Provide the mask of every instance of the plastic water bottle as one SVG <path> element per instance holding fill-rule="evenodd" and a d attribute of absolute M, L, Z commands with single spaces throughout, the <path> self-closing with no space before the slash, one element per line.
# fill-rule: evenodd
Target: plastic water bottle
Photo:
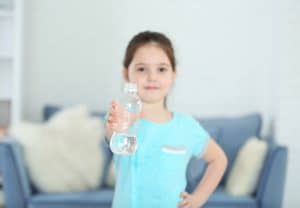
<path fill-rule="evenodd" d="M 141 111 L 142 106 L 141 101 L 137 94 L 137 87 L 135 83 L 125 83 L 123 95 L 119 101 L 121 105 L 123 112 L 124 112 L 121 117 L 122 122 L 120 123 L 118 128 L 118 132 L 114 131 L 110 140 L 110 147 L 112 152 L 116 154 L 126 155 L 130 155 L 135 153 L 137 149 L 138 144 L 137 143 L 137 135 L 138 119 L 136 119 Z"/>

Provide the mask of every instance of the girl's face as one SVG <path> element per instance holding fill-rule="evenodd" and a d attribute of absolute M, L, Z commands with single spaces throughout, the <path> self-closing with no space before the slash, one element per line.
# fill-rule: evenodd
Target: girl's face
<path fill-rule="evenodd" d="M 126 81 L 135 82 L 138 88 L 138 95 L 144 103 L 154 104 L 152 103 L 162 102 L 163 104 L 164 99 L 168 94 L 177 74 L 173 70 L 170 61 L 166 54 L 161 48 L 154 44 L 147 44 L 137 49 L 131 62 L 128 69 L 124 69 L 124 76 Z"/>

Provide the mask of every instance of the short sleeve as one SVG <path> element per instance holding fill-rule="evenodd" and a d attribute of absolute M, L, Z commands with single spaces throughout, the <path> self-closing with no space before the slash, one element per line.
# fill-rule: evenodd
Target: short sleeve
<path fill-rule="evenodd" d="M 192 150 L 192 154 L 197 157 L 202 157 L 207 147 L 210 137 L 209 133 L 205 130 L 199 122 L 194 119 L 191 120 L 192 124 L 190 125 L 191 129 L 190 130 L 191 134 Z"/>

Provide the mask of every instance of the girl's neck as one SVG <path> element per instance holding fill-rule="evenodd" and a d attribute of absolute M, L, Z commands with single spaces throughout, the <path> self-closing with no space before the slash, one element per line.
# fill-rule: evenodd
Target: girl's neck
<path fill-rule="evenodd" d="M 147 103 L 143 103 L 142 112 L 142 113 L 141 117 L 143 118 L 151 121 L 161 123 L 159 122 L 164 122 L 168 121 L 172 118 L 172 114 L 169 110 L 164 107 L 163 103 L 155 103 L 151 104 Z"/>

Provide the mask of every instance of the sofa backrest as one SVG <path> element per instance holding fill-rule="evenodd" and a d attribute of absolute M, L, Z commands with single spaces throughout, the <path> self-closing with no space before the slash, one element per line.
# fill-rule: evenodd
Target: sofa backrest
<path fill-rule="evenodd" d="M 217 142 L 222 148 L 227 156 L 228 160 L 228 166 L 224 176 L 220 184 L 224 184 L 232 167 L 234 161 L 239 150 L 250 137 L 253 136 L 260 138 L 261 129 L 262 123 L 262 119 L 260 113 L 252 113 L 244 116 L 234 117 L 226 117 L 204 118 L 199 118 L 197 119 L 202 125 L 205 129 L 209 129 L 214 127 L 220 129 L 219 138 L 216 138 Z"/>
<path fill-rule="evenodd" d="M 210 134 L 222 148 L 227 156 L 228 160 L 228 166 L 223 178 L 220 185 L 224 185 L 225 182 L 231 169 L 237 153 L 246 141 L 246 140 L 252 136 L 260 137 L 261 128 L 262 124 L 262 119 L 260 113 L 253 113 L 244 116 L 228 117 L 202 118 L 195 117 L 200 123 Z M 201 159 L 193 158 L 190 162 L 187 171 L 188 185 L 192 183 L 190 190 L 194 188 L 195 184 L 203 174 L 205 168 L 205 164 Z M 103 149 L 105 154 L 105 164 L 102 182 L 102 186 L 105 183 L 108 172 L 108 167 L 111 161 L 112 155 L 105 143 L 101 145 Z M 60 106 L 56 106 L 46 105 L 43 110 L 43 119 L 44 121 L 48 120 L 51 116 L 60 110 L 62 108 Z M 106 112 L 92 112 L 91 114 L 94 116 L 98 116 L 104 118 Z"/>

